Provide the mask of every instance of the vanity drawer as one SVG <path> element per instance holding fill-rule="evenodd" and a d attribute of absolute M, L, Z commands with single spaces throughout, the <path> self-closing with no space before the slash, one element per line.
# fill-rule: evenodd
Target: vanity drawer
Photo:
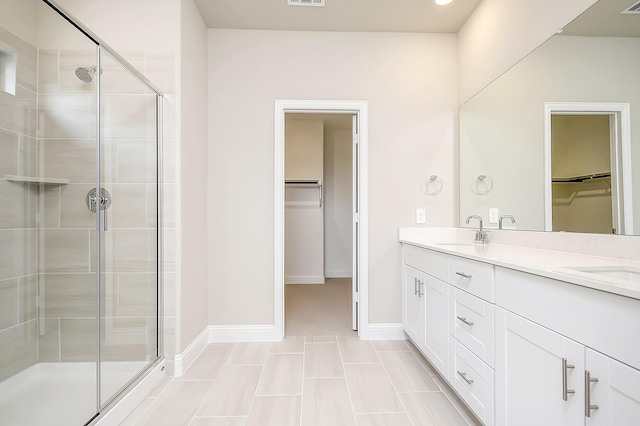
<path fill-rule="evenodd" d="M 493 265 L 458 257 L 451 257 L 449 264 L 449 283 L 459 288 L 490 302 L 494 302 Z"/>
<path fill-rule="evenodd" d="M 423 272 L 433 276 L 443 281 L 447 281 L 448 275 L 448 270 L 447 266 L 449 256 L 439 252 L 418 247 L 406 244 L 403 244 L 403 262 Z"/>
<path fill-rule="evenodd" d="M 450 383 L 454 389 L 481 421 L 488 426 L 493 425 L 495 421 L 494 412 L 494 370 L 454 338 L 450 337 Z"/>
<path fill-rule="evenodd" d="M 475 296 L 458 289 L 454 289 L 450 298 L 450 320 L 449 329 L 451 334 L 455 337 L 476 355 L 492 367 L 494 367 L 494 305 Z"/>

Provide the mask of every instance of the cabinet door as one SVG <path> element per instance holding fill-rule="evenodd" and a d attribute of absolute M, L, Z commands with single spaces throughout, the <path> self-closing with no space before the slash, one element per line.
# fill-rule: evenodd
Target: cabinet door
<path fill-rule="evenodd" d="M 424 318 L 423 297 L 420 296 L 422 291 L 419 288 L 419 283 L 423 278 L 423 273 L 410 266 L 405 264 L 403 268 L 403 329 L 415 344 L 422 349 L 424 341 Z"/>
<path fill-rule="evenodd" d="M 448 352 L 449 348 L 448 317 L 448 299 L 449 285 L 441 280 L 424 273 L 421 287 L 424 294 L 423 296 L 425 305 L 425 330 L 424 353 L 433 365 L 446 380 L 448 373 Z"/>
<path fill-rule="evenodd" d="M 495 375 L 496 379 L 496 425 L 536 426 L 543 425 L 561 425 L 565 426 L 584 424 L 584 347 L 554 332 L 500 308 L 496 308 L 496 347 L 495 351 L 496 365 Z M 563 369 L 563 358 L 573 368 Z M 568 391 L 565 402 L 563 382 Z"/>
<path fill-rule="evenodd" d="M 632 368 L 613 359 L 587 348 L 586 359 L 586 369 L 593 381 L 589 383 L 589 390 L 588 395 L 585 399 L 585 410 L 588 402 L 594 408 L 589 410 L 590 417 L 587 417 L 587 426 L 607 426 L 614 425 L 619 426 L 638 425 L 640 421 L 640 371 Z"/>

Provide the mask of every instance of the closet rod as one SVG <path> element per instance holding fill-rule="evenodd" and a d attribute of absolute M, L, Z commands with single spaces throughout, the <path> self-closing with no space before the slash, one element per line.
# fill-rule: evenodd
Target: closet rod
<path fill-rule="evenodd" d="M 319 207 L 322 207 L 323 197 L 322 184 L 321 180 L 285 180 L 285 185 L 310 185 L 317 186 L 319 191 Z"/>

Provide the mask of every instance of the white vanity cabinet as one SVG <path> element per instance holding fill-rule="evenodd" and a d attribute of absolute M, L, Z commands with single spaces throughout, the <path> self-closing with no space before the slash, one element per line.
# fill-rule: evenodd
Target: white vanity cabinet
<path fill-rule="evenodd" d="M 403 245 L 403 329 L 413 342 L 429 360 L 442 376 L 447 378 L 448 372 L 448 299 L 449 287 L 447 283 L 440 278 L 447 276 L 447 255 L 418 248 L 413 246 Z"/>

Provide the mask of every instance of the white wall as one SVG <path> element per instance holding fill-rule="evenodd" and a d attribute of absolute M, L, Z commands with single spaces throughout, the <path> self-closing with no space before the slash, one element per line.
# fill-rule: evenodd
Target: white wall
<path fill-rule="evenodd" d="M 456 36 L 451 34 L 359 33 L 209 30 L 209 245 L 210 267 L 209 320 L 214 325 L 274 324 L 274 103 L 275 99 L 347 99 L 368 101 L 369 122 L 369 318 L 371 323 L 397 323 L 401 322 L 400 247 L 397 237 L 398 226 L 414 225 L 414 208 L 428 203 L 419 186 L 430 174 L 439 174 L 447 185 L 440 195 L 429 200 L 428 226 L 450 226 L 454 224 L 454 164 L 454 149 L 456 102 Z"/>
<path fill-rule="evenodd" d="M 324 148 L 324 181 L 325 195 L 324 212 L 325 234 L 325 262 L 324 269 L 326 278 L 352 277 L 352 130 L 343 130 L 325 129 Z"/>
<path fill-rule="evenodd" d="M 535 0 L 483 0 L 458 33 L 459 90 L 458 101 L 463 103 L 555 33 L 593 4 L 597 0 Z"/>

